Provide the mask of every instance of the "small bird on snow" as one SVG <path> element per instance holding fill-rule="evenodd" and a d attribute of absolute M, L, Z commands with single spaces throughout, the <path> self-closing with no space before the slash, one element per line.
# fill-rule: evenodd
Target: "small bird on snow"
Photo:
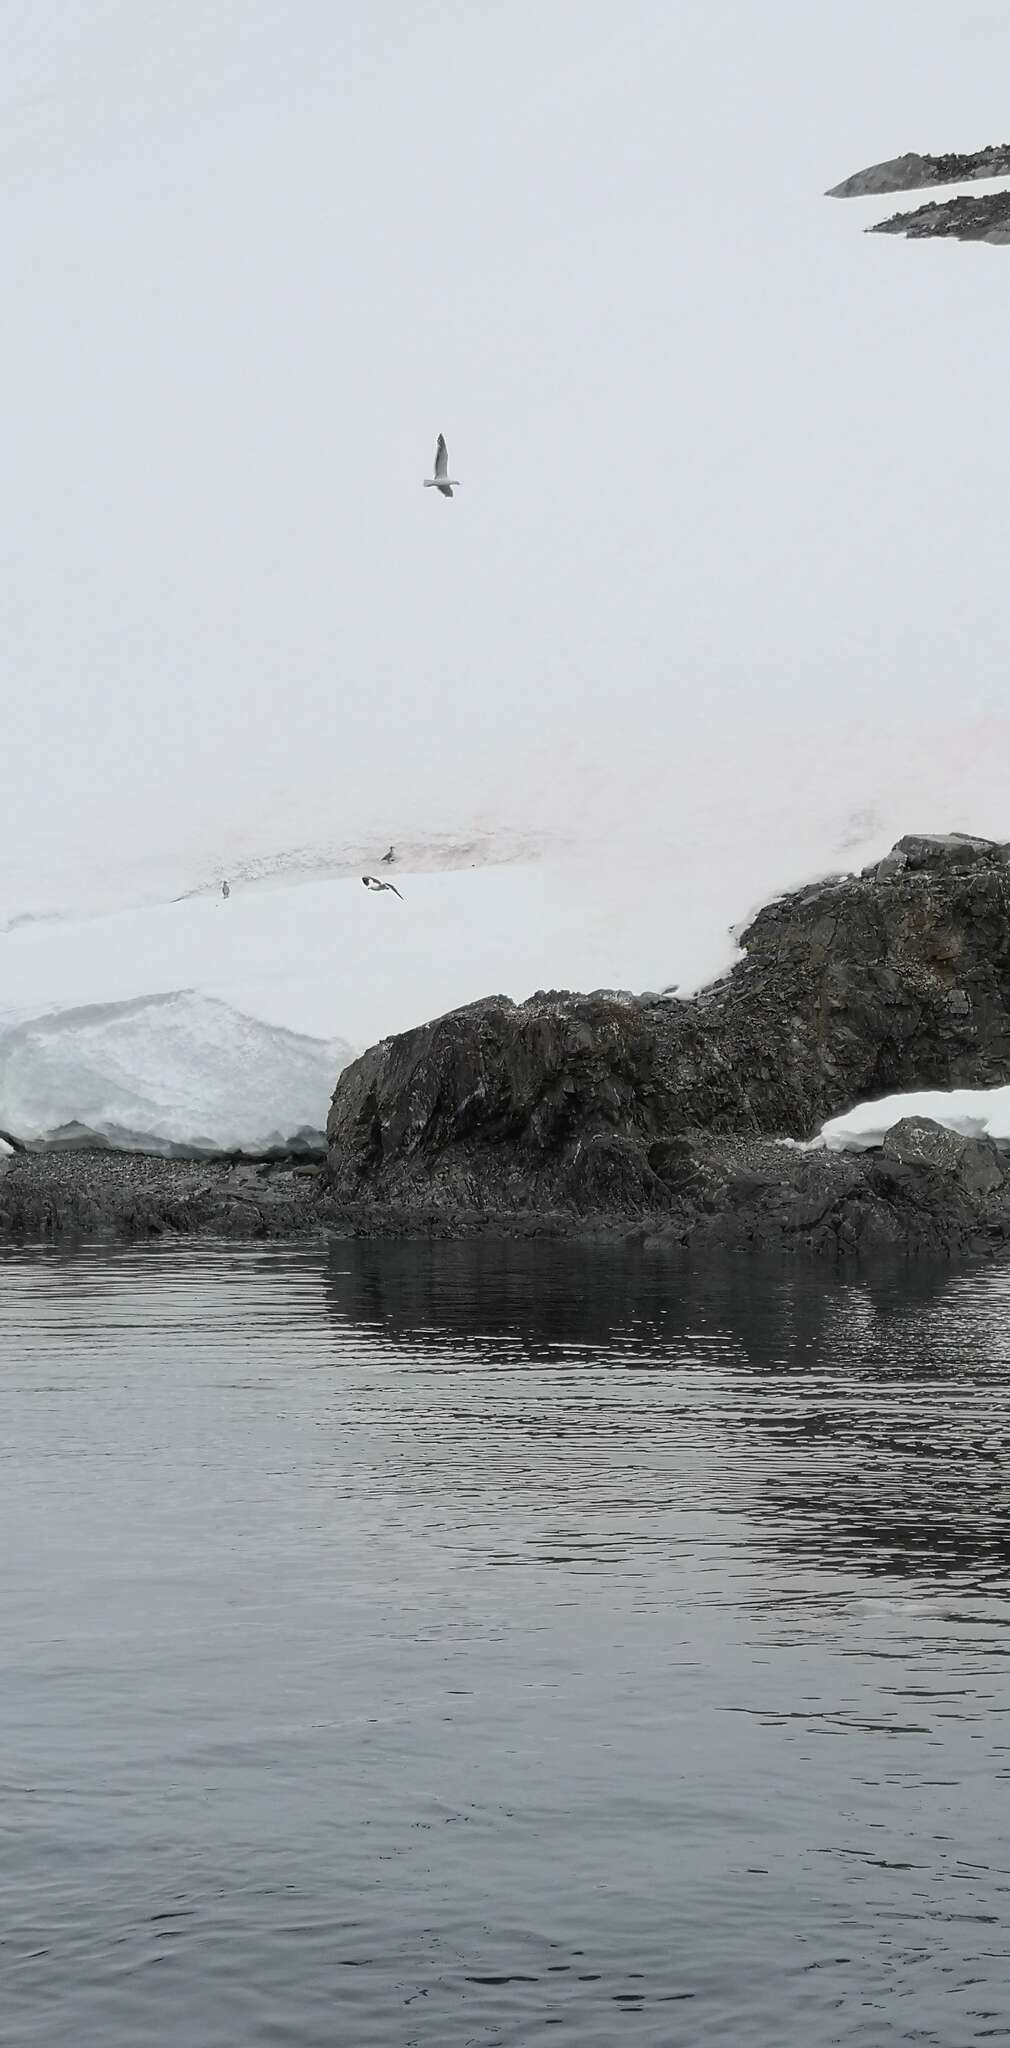
<path fill-rule="evenodd" d="M 404 900 L 399 891 L 392 882 L 381 880 L 372 876 L 365 875 L 361 878 L 364 886 L 368 889 L 375 892 L 391 891 L 402 901 Z"/>
<path fill-rule="evenodd" d="M 384 864 L 390 864 L 394 863 L 396 859 L 395 847 L 391 844 L 385 854 L 381 857 Z"/>
<path fill-rule="evenodd" d="M 458 480 L 448 478 L 448 461 L 447 448 L 444 436 L 440 432 L 436 446 L 433 477 L 424 479 L 424 488 L 437 488 L 442 495 L 452 499 L 454 486 L 459 487 Z"/>

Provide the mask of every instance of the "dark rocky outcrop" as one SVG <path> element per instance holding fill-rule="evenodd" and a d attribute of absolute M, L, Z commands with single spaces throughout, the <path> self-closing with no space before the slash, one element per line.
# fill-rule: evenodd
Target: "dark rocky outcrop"
<path fill-rule="evenodd" d="M 1010 847 L 964 836 L 911 836 L 864 874 L 821 882 L 764 907 L 742 935 L 744 958 L 725 979 L 685 1002 L 602 991 L 588 996 L 543 991 L 520 1005 L 496 996 L 381 1043 L 347 1068 L 338 1081 L 328 1123 L 328 1182 L 345 1199 L 506 1211 L 528 1208 L 635 1215 L 677 1208 L 698 1169 L 691 1134 L 809 1138 L 825 1119 L 864 1099 L 912 1089 L 995 1085 L 1010 1075 Z"/>
<path fill-rule="evenodd" d="M 835 1256 L 896 1251 L 945 1256 L 990 1250 L 1010 1241 L 1010 1177 L 989 1141 L 954 1138 L 939 1125 L 907 1118 L 876 1152 L 836 1154 L 785 1149 L 771 1141 L 714 1140 L 698 1133 L 694 1148 L 699 1179 L 687 1200 L 681 1199 L 664 1222 L 651 1226 L 644 1239 L 648 1245 L 688 1245 L 694 1252 L 716 1250 L 808 1251 Z"/>
<path fill-rule="evenodd" d="M 979 241 L 997 245 L 1010 241 L 1010 190 L 991 193 L 955 196 L 944 202 L 931 202 L 909 212 L 900 212 L 874 225 L 867 231 L 880 234 L 903 235 L 911 239 L 948 237 L 968 241 Z"/>
<path fill-rule="evenodd" d="M 902 1119 L 887 1132 L 880 1150 L 881 1159 L 897 1161 L 905 1165 L 937 1171 L 957 1183 L 970 1200 L 983 1203 L 1002 1188 L 1005 1176 L 1003 1159 L 996 1145 L 989 1138 L 967 1137 L 946 1128 L 926 1117 L 914 1116 Z"/>
<path fill-rule="evenodd" d="M 636 1244 L 645 1252 L 806 1252 L 833 1257 L 894 1252 L 944 1256 L 991 1251 L 1010 1241 L 1010 1180 L 997 1153 L 983 1141 L 955 1140 L 934 1125 L 932 1157 L 926 1125 L 920 1124 L 914 1157 L 903 1155 L 900 1138 L 873 1153 L 839 1155 L 788 1148 L 774 1140 L 687 1133 L 663 1146 L 650 1207 L 620 1187 L 618 1207 L 463 1207 L 430 1190 L 409 1201 L 346 1200 L 326 1188 L 313 1167 L 234 1166 L 133 1156 L 117 1151 L 22 1154 L 0 1161 L 0 1239 L 165 1241 L 184 1236 L 251 1240 L 363 1236 L 453 1238 L 481 1236 L 616 1239 Z"/>
<path fill-rule="evenodd" d="M 863 874 L 819 882 L 764 907 L 741 936 L 745 955 L 725 979 L 684 1002 L 617 992 L 541 992 L 524 1003 L 493 997 L 375 1046 L 340 1075 L 328 1123 L 328 1198 L 361 1206 L 381 1229 L 384 1211 L 454 1218 L 549 1216 L 565 1225 L 638 1220 L 648 1241 L 847 1251 L 875 1246 L 944 1250 L 999 1241 L 1010 1233 L 1010 1193 L 994 1146 L 905 1125 L 880 1152 L 860 1157 L 790 1149 L 779 1141 L 809 1139 L 827 1118 L 862 1100 L 914 1089 L 997 1085 L 1010 1076 L 1010 846 L 962 835 L 912 836 Z"/>

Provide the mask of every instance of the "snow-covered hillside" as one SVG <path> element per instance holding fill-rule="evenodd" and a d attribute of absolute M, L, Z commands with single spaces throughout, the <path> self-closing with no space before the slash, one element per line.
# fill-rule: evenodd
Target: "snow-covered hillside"
<path fill-rule="evenodd" d="M 335 1076 L 350 1054 L 346 1045 L 321 1042 L 262 1024 L 205 995 L 181 994 L 72 1008 L 0 1030 L 0 1123 L 27 1140 L 74 1121 L 102 1133 L 223 1146 L 263 1144 L 290 1137 L 304 1127 L 321 1128 Z"/>
<path fill-rule="evenodd" d="M 876 161 L 906 135 L 948 149 L 1002 134 L 1010 21 L 977 9 L 951 33 L 948 0 L 777 0 L 773 8 L 590 0 L 571 6 L 337 8 L 327 0 L 290 0 L 46 0 L 2 8 L 0 225 L 5 255 L 4 373 L 0 381 L 3 730 L 0 796 L 0 1024 L 192 990 L 266 1026 L 358 1046 L 476 995 L 562 984 L 689 988 L 728 965 L 734 927 L 763 899 L 810 877 L 869 861 L 906 830 L 1010 834 L 1003 535 L 1010 390 L 986 338 L 1000 331 L 1007 257 L 988 248 L 910 248 L 861 233 L 874 211 L 821 196 L 849 165 Z M 214 1066 L 214 1013 L 193 1008 L 185 1118 L 197 1115 L 200 1058 Z M 420 488 L 441 428 L 462 486 L 451 504 Z M 404 905 L 359 886 L 393 839 Z M 430 119 L 452 77 L 453 121 Z"/>

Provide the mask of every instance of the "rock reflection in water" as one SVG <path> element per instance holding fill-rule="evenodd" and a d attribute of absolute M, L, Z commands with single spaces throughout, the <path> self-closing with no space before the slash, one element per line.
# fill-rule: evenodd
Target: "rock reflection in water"
<path fill-rule="evenodd" d="M 63 2044 L 404 2042 L 425 2048 L 577 2038 L 581 2048 L 609 2048 L 618 2033 L 652 2044 L 976 2043 L 1005 2037 L 1010 1882 L 1002 1819 L 1010 1757 L 1006 1574 L 1007 1276 L 896 1268 L 864 1282 L 797 1265 L 691 1264 L 610 1247 L 337 1243 L 327 1256 L 300 1249 L 3 1255 L 0 1270 L 0 1623 L 6 1665 L 0 1972 L 11 2039 Z"/>

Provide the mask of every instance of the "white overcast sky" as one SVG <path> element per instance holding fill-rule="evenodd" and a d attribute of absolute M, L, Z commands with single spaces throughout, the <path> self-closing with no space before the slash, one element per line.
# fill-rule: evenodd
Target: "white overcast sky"
<path fill-rule="evenodd" d="M 1006 539 L 1010 424 L 1005 342 L 1010 253 L 864 236 L 868 212 L 821 196 L 849 171 L 906 149 L 968 149 L 1007 138 L 1010 12 L 983 0 L 230 0 L 0 0 L 0 448 L 0 652 L 4 706 L 0 849 L 8 900 L 31 869 L 75 871 L 169 847 L 196 867 L 232 846 L 474 824 L 611 833 L 649 819 L 706 859 L 724 831 L 826 803 L 838 814 L 907 793 L 907 827 L 1010 830 Z M 441 428 L 463 487 L 451 505 L 420 488 Z"/>

